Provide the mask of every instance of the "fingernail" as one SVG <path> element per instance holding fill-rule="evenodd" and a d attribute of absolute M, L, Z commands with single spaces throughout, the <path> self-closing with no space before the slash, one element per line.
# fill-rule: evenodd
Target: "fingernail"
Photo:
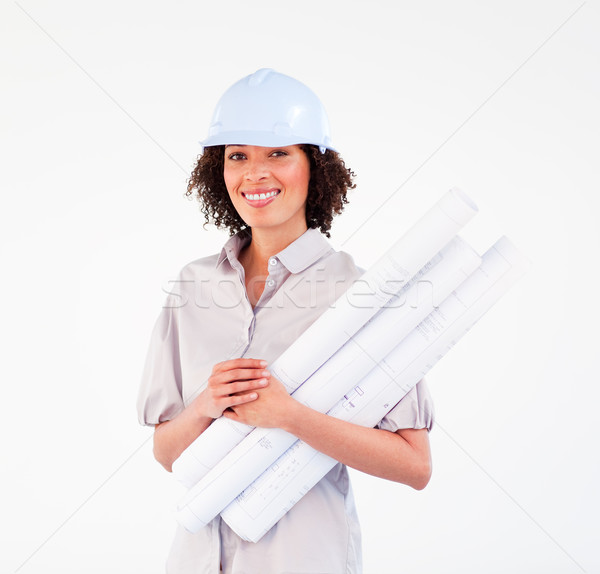
<path fill-rule="evenodd" d="M 252 393 L 248 396 L 252 399 L 256 399 L 257 398 L 257 394 L 256 393 Z"/>
<path fill-rule="evenodd" d="M 259 379 L 259 384 L 262 386 L 266 386 L 268 382 L 266 379 L 261 379 L 260 381 Z"/>
<path fill-rule="evenodd" d="M 262 372 L 262 376 L 267 377 L 269 377 L 270 376 L 270 372 L 266 370 Z"/>
<path fill-rule="evenodd" d="M 262 360 L 260 362 L 260 366 L 262 367 L 266 367 L 268 363 L 266 362 L 268 361 Z"/>

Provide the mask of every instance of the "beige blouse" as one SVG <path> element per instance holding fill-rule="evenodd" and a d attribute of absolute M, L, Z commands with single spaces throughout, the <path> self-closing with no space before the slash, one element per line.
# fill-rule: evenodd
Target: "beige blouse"
<path fill-rule="evenodd" d="M 347 253 L 335 251 L 318 230 L 310 229 L 287 248 L 271 257 L 264 292 L 253 310 L 246 295 L 243 268 L 238 259 L 239 251 L 251 240 L 244 231 L 228 240 L 220 254 L 196 260 L 183 267 L 166 300 L 152 332 L 138 397 L 138 411 L 140 424 L 151 425 L 174 418 L 204 387 L 214 364 L 231 358 L 248 357 L 273 361 L 321 314 L 335 301 L 362 272 Z M 314 487 L 257 543 L 244 542 L 218 517 L 195 535 L 178 526 L 167 564 L 167 572 L 181 574 L 218 573 L 220 561 L 224 572 L 238 574 L 329 573 L 361 573 L 360 530 L 347 470 L 343 464 L 338 464 Z M 431 428 L 433 421 L 433 404 L 424 380 L 420 381 L 377 426 L 390 431 L 406 428 Z"/>

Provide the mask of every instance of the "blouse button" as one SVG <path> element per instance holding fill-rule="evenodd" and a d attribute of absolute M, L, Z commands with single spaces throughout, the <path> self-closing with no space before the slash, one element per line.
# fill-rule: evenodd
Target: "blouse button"
<path fill-rule="evenodd" d="M 269 265 L 274 267 L 275 266 L 277 265 L 277 260 L 274 258 L 270 258 L 269 261 Z"/>
<path fill-rule="evenodd" d="M 275 281 L 271 279 L 271 280 L 268 281 L 267 284 L 269 287 L 273 287 L 275 285 Z"/>

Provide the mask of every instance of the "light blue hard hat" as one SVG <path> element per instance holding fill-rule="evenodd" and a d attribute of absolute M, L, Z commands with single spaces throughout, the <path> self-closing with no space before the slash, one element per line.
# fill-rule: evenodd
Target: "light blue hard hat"
<path fill-rule="evenodd" d="M 328 118 L 324 108 L 318 97 L 304 84 L 293 78 L 265 67 L 236 82 L 220 98 L 213 115 L 207 138 L 201 142 L 203 147 L 232 144 L 272 147 L 300 144 L 312 144 L 318 146 L 323 154 L 327 148 L 336 151 L 331 142 Z"/>

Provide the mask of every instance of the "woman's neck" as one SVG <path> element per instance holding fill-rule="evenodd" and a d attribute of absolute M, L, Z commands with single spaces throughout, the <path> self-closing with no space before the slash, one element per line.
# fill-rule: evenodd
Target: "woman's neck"
<path fill-rule="evenodd" d="M 307 227 L 303 229 L 289 230 L 285 233 L 271 233 L 267 230 L 261 229 L 253 229 L 251 242 L 239 253 L 239 260 L 244 269 L 247 293 L 253 308 L 262 294 L 268 273 L 268 261 L 271 256 L 283 250 L 306 231 Z"/>
<path fill-rule="evenodd" d="M 259 228 L 253 228 L 251 241 L 245 248 L 242 253 L 244 259 L 249 262 L 252 268 L 257 268 L 265 270 L 268 268 L 268 259 L 273 255 L 280 252 L 292 243 L 307 231 L 307 225 L 300 227 L 274 230 Z"/>

